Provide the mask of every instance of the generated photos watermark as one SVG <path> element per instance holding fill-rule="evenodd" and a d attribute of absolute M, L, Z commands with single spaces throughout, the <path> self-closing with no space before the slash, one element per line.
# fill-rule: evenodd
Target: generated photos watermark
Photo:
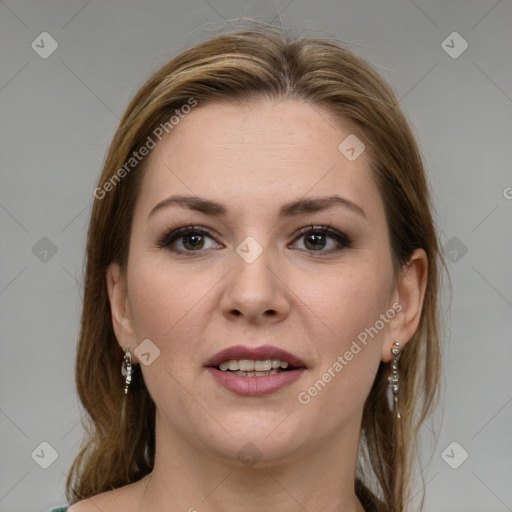
<path fill-rule="evenodd" d="M 175 114 L 170 117 L 166 122 L 162 123 L 153 130 L 152 134 L 147 137 L 146 141 L 137 151 L 133 151 L 131 155 L 122 167 L 117 170 L 108 180 L 104 182 L 102 186 L 95 189 L 93 193 L 94 197 L 100 200 L 104 198 L 108 192 L 112 191 L 120 181 L 134 169 L 156 146 L 158 141 L 162 141 L 165 134 L 169 134 L 179 123 L 183 119 L 187 116 L 199 102 L 194 98 L 189 98 L 187 102 L 178 109 L 174 110 Z"/>
<path fill-rule="evenodd" d="M 299 403 L 306 405 L 310 403 L 312 398 L 316 397 L 326 386 L 333 379 L 353 360 L 355 356 L 361 352 L 364 347 L 368 345 L 369 337 L 373 339 L 397 314 L 402 311 L 403 307 L 399 302 L 395 302 L 385 313 L 381 314 L 378 320 L 371 326 L 366 328 L 357 335 L 357 339 L 353 340 L 348 350 L 345 351 L 343 355 L 338 355 L 336 359 L 330 367 L 308 389 L 299 392 L 298 397 Z"/>

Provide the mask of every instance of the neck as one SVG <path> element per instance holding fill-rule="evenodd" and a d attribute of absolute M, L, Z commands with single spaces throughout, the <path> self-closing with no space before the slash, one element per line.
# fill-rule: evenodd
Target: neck
<path fill-rule="evenodd" d="M 350 435 L 346 432 L 329 443 L 323 443 L 286 460 L 266 462 L 262 460 L 251 466 L 242 464 L 237 460 L 223 460 L 216 454 L 211 454 L 166 431 L 157 414 L 156 431 L 156 453 L 154 469 L 141 484 L 139 512 L 173 512 L 178 511 L 199 512 L 260 512 L 265 509 L 277 512 L 291 512 L 311 510 L 321 510 L 325 512 L 365 512 L 355 494 L 354 487 L 359 431 L 352 428 Z"/>

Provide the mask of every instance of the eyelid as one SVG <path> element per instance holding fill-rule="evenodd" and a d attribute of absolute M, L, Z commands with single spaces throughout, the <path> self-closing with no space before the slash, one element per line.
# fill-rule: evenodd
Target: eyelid
<path fill-rule="evenodd" d="M 324 234 L 331 237 L 335 239 L 339 245 L 343 248 L 347 248 L 351 247 L 353 242 L 351 238 L 346 234 L 333 228 L 332 229 L 330 224 L 324 225 L 314 225 L 310 224 L 309 226 L 300 229 L 295 235 L 292 243 L 295 243 L 298 239 L 306 234 L 311 232 Z M 312 253 L 317 252 L 321 254 L 322 252 L 326 254 L 332 252 L 332 251 L 307 251 Z"/>
<path fill-rule="evenodd" d="M 303 249 L 302 250 L 310 253 L 327 254 L 351 247 L 352 245 L 352 240 L 349 236 L 342 232 L 332 228 L 330 224 L 324 225 L 316 225 L 310 224 L 296 232 L 290 245 L 295 244 L 299 238 L 309 233 L 321 233 L 333 239 L 340 245 L 337 249 L 314 251 Z M 217 238 L 209 228 L 203 226 L 187 225 L 172 229 L 168 228 L 163 230 L 159 235 L 157 239 L 157 246 L 160 248 L 165 248 L 169 246 L 177 240 L 188 234 L 197 234 L 211 238 L 215 243 L 219 244 Z M 176 253 L 198 254 L 210 249 L 200 249 L 196 251 L 186 251 L 179 249 L 171 249 Z"/>
<path fill-rule="evenodd" d="M 173 229 L 165 229 L 158 235 L 157 240 L 157 246 L 160 248 L 164 248 L 168 246 L 176 240 L 188 234 L 195 234 L 206 235 L 217 243 L 219 243 L 216 239 L 211 230 L 205 227 L 193 225 L 187 225 Z M 186 251 L 176 250 L 176 252 L 195 252 L 193 251 Z"/>

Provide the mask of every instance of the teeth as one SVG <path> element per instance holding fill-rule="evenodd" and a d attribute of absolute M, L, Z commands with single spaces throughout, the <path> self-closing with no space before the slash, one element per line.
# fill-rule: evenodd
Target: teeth
<path fill-rule="evenodd" d="M 222 362 L 219 366 L 221 371 L 225 371 L 229 370 L 238 374 L 242 373 L 246 376 L 251 376 L 261 374 L 275 374 L 279 368 L 285 369 L 289 367 L 289 363 L 275 359 L 255 360 L 241 359 L 243 360 L 231 360 Z M 276 369 L 274 373 L 271 372 Z"/>
<path fill-rule="evenodd" d="M 272 367 L 271 360 L 257 360 L 259 361 L 255 361 L 254 366 L 255 371 L 261 371 L 259 372 L 268 371 L 272 369 Z"/>
<path fill-rule="evenodd" d="M 236 375 L 246 377 L 257 377 L 270 375 L 274 375 L 278 373 L 278 369 L 272 369 L 274 370 L 266 371 L 258 371 L 252 372 L 238 371 L 232 372 Z"/>
<path fill-rule="evenodd" d="M 251 360 L 243 359 L 245 360 L 240 360 L 238 363 L 238 368 L 240 371 L 249 372 L 255 370 L 255 361 Z"/>

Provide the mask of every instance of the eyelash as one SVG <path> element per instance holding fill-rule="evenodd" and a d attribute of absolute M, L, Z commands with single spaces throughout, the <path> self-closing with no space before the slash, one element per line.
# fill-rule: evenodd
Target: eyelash
<path fill-rule="evenodd" d="M 170 247 L 174 242 L 188 235 L 195 235 L 206 236 L 214 240 L 212 233 L 207 229 L 189 225 L 174 230 L 170 232 L 165 231 L 158 237 L 157 246 L 160 248 L 166 248 L 171 251 L 180 254 L 192 255 L 203 251 L 203 249 L 191 250 L 174 249 Z M 333 229 L 331 229 L 329 225 L 325 226 L 311 226 L 301 229 L 294 239 L 294 242 L 308 234 L 317 234 L 326 235 L 335 240 L 339 247 L 328 250 L 319 250 L 317 251 L 305 249 L 300 249 L 307 252 L 314 253 L 320 253 L 329 254 L 343 250 L 352 246 L 352 241 L 350 237 L 343 233 Z"/>

